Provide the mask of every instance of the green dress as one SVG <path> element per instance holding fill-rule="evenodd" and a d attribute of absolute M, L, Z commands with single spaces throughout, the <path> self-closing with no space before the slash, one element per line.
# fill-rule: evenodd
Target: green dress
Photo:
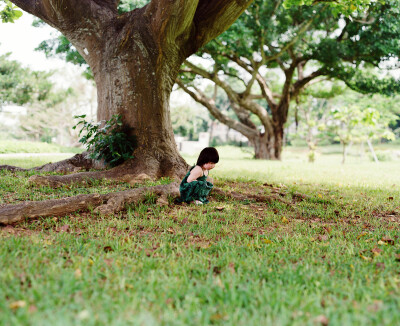
<path fill-rule="evenodd" d="M 193 166 L 185 176 L 182 181 L 180 185 L 180 201 L 188 203 L 195 200 L 199 200 L 203 203 L 207 203 L 209 202 L 206 197 L 208 196 L 210 192 L 213 187 L 213 184 L 207 181 L 206 182 L 207 176 L 204 175 L 189 183 L 187 182 L 188 176 L 189 178 L 190 173 L 195 166 Z"/>

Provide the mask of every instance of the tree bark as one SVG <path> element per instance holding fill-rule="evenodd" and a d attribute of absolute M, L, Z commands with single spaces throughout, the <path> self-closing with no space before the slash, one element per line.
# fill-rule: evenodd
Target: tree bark
<path fill-rule="evenodd" d="M 275 138 L 274 147 L 274 151 L 273 158 L 277 160 L 281 160 L 282 158 L 281 156 L 283 144 L 283 140 L 284 134 L 283 125 L 276 125 L 274 129 L 274 140 Z"/>
<path fill-rule="evenodd" d="M 273 120 L 274 148 L 273 159 L 280 160 L 282 159 L 281 155 L 282 151 L 284 136 L 284 124 L 286 123 L 290 102 L 290 97 L 288 93 L 286 98 L 282 97 L 280 103 L 274 108 L 272 108 L 273 114 L 272 113 Z"/>
<path fill-rule="evenodd" d="M 123 173 L 129 171 L 130 174 L 145 173 L 151 177 L 158 178 L 163 176 L 180 177 L 186 173 L 187 165 L 179 154 L 174 138 L 170 117 L 169 97 L 183 57 L 178 48 L 174 51 L 170 50 L 168 59 L 162 59 L 163 52 L 159 48 L 152 35 L 143 27 L 146 23 L 139 11 L 131 20 L 128 31 L 121 31 L 122 37 L 116 38 L 117 31 L 110 31 L 106 33 L 107 37 L 101 45 L 101 52 L 92 54 L 90 60 L 98 91 L 98 110 L 97 117 L 99 121 L 110 119 L 115 114 L 120 114 L 123 118 L 123 122 L 126 129 L 136 140 L 138 146 L 134 152 L 134 158 L 115 169 Z"/>
<path fill-rule="evenodd" d="M 274 159 L 274 154 L 273 150 L 274 146 L 273 141 L 273 136 L 272 138 L 268 135 L 265 133 L 263 133 L 252 139 L 251 142 L 254 148 L 255 154 L 255 158 L 258 159 L 262 159 L 269 160 Z"/>

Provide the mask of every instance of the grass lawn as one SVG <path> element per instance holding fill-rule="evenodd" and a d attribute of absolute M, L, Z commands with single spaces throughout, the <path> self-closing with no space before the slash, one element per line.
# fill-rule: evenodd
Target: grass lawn
<path fill-rule="evenodd" d="M 23 141 L 15 140 L 0 140 L 0 154 L 21 153 L 80 153 L 84 150 L 80 148 L 59 146 L 59 145 L 42 142 Z"/>
<path fill-rule="evenodd" d="M 12 226 L 0 226 L 0 325 L 292 325 L 400 325 L 400 165 L 398 161 L 375 163 L 351 157 L 348 164 L 340 165 L 340 154 L 321 155 L 315 164 L 307 163 L 303 152 L 287 152 L 284 162 L 253 161 L 246 153 L 235 159 L 237 149 L 221 149 L 221 161 L 211 173 L 219 188 L 251 194 L 278 193 L 284 202 L 260 203 L 249 201 L 235 201 L 219 196 L 212 196 L 210 205 L 157 206 L 150 193 L 145 203 L 127 207 L 126 211 L 115 216 L 97 216 L 89 211 L 61 217 L 52 217 L 26 221 Z M 25 200 L 40 200 L 93 192 L 101 193 L 125 189 L 128 185 L 102 181 L 87 188 L 76 185 L 57 189 L 26 187 L 26 181 L 32 172 L 14 173 L 2 171 L 0 175 L 0 206 Z M 192 157 L 185 157 L 190 164 L 196 160 Z M 6 164 L 14 164 L 11 158 Z"/>

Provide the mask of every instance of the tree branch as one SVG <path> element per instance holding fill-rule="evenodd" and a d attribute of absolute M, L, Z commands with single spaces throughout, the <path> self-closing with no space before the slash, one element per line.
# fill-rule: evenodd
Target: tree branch
<path fill-rule="evenodd" d="M 249 96 L 251 92 L 251 89 L 254 84 L 254 83 L 256 80 L 259 68 L 261 65 L 261 63 L 257 64 L 256 63 L 253 71 L 251 74 L 251 78 L 247 85 L 245 91 L 240 95 L 245 98 Z"/>
<path fill-rule="evenodd" d="M 273 107 L 277 105 L 277 104 L 273 98 L 278 96 L 274 95 L 268 86 L 264 78 L 263 78 L 260 73 L 256 74 L 256 79 L 261 89 L 261 90 L 263 97 L 267 102 L 270 107 Z M 253 70 L 253 66 L 252 66 L 241 59 L 234 54 L 229 55 L 225 54 L 224 56 L 237 64 L 245 70 L 250 74 L 252 75 Z M 263 63 L 256 63 L 261 65 Z M 253 96 L 251 95 L 249 94 L 249 96 Z"/>
<path fill-rule="evenodd" d="M 195 14 L 194 21 L 196 33 L 195 46 L 198 49 L 223 32 L 230 27 L 232 23 L 236 20 L 253 0 L 200 0 Z M 191 2 L 186 0 L 184 1 Z"/>
<path fill-rule="evenodd" d="M 178 38 L 188 39 L 193 25 L 193 20 L 199 1 L 200 0 L 193 0 L 189 1 L 185 0 L 152 0 L 146 7 L 143 15 L 150 20 L 150 25 L 152 30 L 152 34 L 156 36 L 159 44 L 166 44 L 175 45 Z"/>
<path fill-rule="evenodd" d="M 203 92 L 193 86 L 192 87 L 197 91 L 195 92 L 191 91 L 180 79 L 177 79 L 176 82 L 180 87 L 196 101 L 206 107 L 208 110 L 217 120 L 235 130 L 239 132 L 245 136 L 250 139 L 255 137 L 257 134 L 257 129 L 251 128 L 240 122 L 234 120 L 228 117 L 221 112 L 216 106 L 214 101 L 206 96 Z"/>
<path fill-rule="evenodd" d="M 324 68 L 320 68 L 309 75 L 308 76 L 298 80 L 292 85 L 292 89 L 290 93 L 291 98 L 292 97 L 296 97 L 304 86 L 314 79 L 324 74 L 325 72 Z"/>
<path fill-rule="evenodd" d="M 83 26 L 88 29 L 93 30 L 95 25 L 91 24 L 85 23 L 88 19 L 92 19 L 100 15 L 104 17 L 104 19 L 111 18 L 117 15 L 117 5 L 120 0 L 9 0 L 13 3 L 25 11 L 34 15 L 42 19 L 47 23 L 64 33 L 69 30 L 74 29 L 78 26 L 82 28 Z"/>
<path fill-rule="evenodd" d="M 243 108 L 236 103 L 231 101 L 230 102 L 230 106 L 235 113 L 239 120 L 241 122 L 245 125 L 251 128 L 256 130 L 258 128 L 257 127 L 251 120 L 249 111 Z"/>
<path fill-rule="evenodd" d="M 266 109 L 260 105 L 253 101 L 247 98 L 242 96 L 233 90 L 229 84 L 220 79 L 217 75 L 211 74 L 205 70 L 197 66 L 186 60 L 185 63 L 192 71 L 192 72 L 212 81 L 224 90 L 228 96 L 229 100 L 248 110 L 256 115 L 260 120 L 266 129 L 266 130 L 270 130 L 271 126 L 271 119 Z"/>

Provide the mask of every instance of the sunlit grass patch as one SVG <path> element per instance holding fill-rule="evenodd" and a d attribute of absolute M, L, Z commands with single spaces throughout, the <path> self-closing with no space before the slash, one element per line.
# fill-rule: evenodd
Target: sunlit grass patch
<path fill-rule="evenodd" d="M 148 193 L 145 203 L 130 204 L 121 213 L 110 216 L 97 215 L 90 210 L 62 216 L 26 220 L 14 226 L 1 227 L 0 268 L 0 324 L 49 325 L 153 324 L 158 325 L 318 325 L 320 316 L 325 316 L 331 325 L 394 325 L 400 323 L 400 263 L 397 258 L 400 253 L 400 192 L 393 184 L 399 184 L 398 167 L 389 162 L 377 166 L 373 163 L 343 167 L 304 164 L 225 159 L 212 172 L 216 186 L 226 191 L 277 197 L 283 201 L 259 202 L 252 200 L 233 200 L 227 196 L 213 194 L 209 205 L 157 205 L 154 196 Z M 4 204 L 30 199 L 41 200 L 85 193 L 103 193 L 135 187 L 169 183 L 170 179 L 131 186 L 103 180 L 85 186 L 77 185 L 52 189 L 45 187 L 25 187 L 31 172 L 17 173 L 1 172 L 0 177 L 0 197 Z M 338 176 L 339 167 L 344 172 Z"/>

